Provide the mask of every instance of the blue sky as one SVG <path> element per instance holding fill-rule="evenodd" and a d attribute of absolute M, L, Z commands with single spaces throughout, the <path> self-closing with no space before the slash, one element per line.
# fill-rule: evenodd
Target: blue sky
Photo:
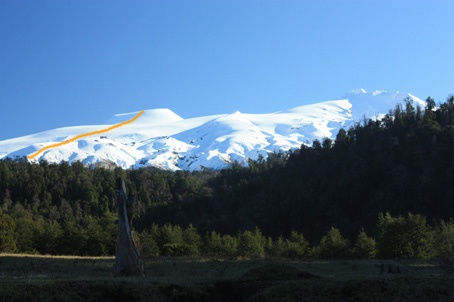
<path fill-rule="evenodd" d="M 66 126 L 100 124 L 115 114 L 155 108 L 168 108 L 184 118 L 240 111 L 246 113 L 268 113 L 338 97 L 352 89 L 406 91 L 424 99 L 430 95 L 438 102 L 444 102 L 454 91 L 454 1 L 448 0 L 328 0 L 318 1 L 220 0 L 192 1 L 162 0 L 137 1 L 57 0 L 2 0 L 0 6 L 0 140 Z"/>

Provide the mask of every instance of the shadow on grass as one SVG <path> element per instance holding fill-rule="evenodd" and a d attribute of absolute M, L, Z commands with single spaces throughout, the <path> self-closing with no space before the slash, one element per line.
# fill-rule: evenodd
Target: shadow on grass
<path fill-rule="evenodd" d="M 251 261 L 210 261 L 201 259 L 165 258 L 146 259 L 146 278 L 113 278 L 113 258 L 49 257 L 27 256 L 10 256 L 0 255 L 0 301 L 189 301 L 454 301 L 453 276 L 446 273 L 434 264 L 421 262 L 410 263 L 412 270 L 412 274 L 380 275 L 375 265 L 378 261 L 269 261 L 265 260 Z"/>

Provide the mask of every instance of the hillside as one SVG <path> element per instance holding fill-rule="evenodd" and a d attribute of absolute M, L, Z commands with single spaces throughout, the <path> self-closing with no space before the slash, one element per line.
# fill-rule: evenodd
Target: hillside
<path fill-rule="evenodd" d="M 124 168 L 137 168 L 151 166 L 173 171 L 180 170 L 199 170 L 203 167 L 217 169 L 225 168 L 234 161 L 244 164 L 250 159 L 255 160 L 261 157 L 266 158 L 269 153 L 299 149 L 302 144 L 310 146 L 315 139 L 321 140 L 326 137 L 333 139 L 341 128 L 346 129 L 364 118 L 375 118 L 383 116 L 391 108 L 409 98 L 424 109 L 425 103 L 420 99 L 407 93 L 377 91 L 369 93 L 361 89 L 346 94 L 338 99 L 315 103 L 268 114 L 252 114 L 238 112 L 184 119 L 169 109 L 148 109 L 134 122 L 100 135 L 89 136 L 64 145 L 46 150 L 31 160 L 35 162 L 42 160 L 52 163 L 81 161 L 84 165 L 118 166 Z M 105 128 L 125 121 L 135 116 L 137 112 L 115 115 L 102 124 L 60 128 L 8 140 L 0 141 L 0 158 L 30 155 L 44 147 L 69 140 L 77 135 Z"/>

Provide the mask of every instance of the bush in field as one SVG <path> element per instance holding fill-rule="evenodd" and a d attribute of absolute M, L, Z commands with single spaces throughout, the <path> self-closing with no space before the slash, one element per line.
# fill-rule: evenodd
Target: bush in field
<path fill-rule="evenodd" d="M 221 239 L 222 245 L 224 252 L 224 257 L 231 257 L 237 254 L 238 253 L 238 249 L 239 243 L 237 238 L 233 236 L 229 235 L 223 235 Z"/>
<path fill-rule="evenodd" d="M 239 256 L 247 257 L 252 258 L 260 257 L 264 257 L 264 247 L 266 242 L 266 238 L 262 234 L 260 230 L 256 227 L 254 231 L 247 230 L 242 233 L 238 234 L 238 248 L 237 252 Z"/>
<path fill-rule="evenodd" d="M 435 248 L 437 253 L 437 257 L 442 265 L 450 269 L 454 269 L 454 221 L 451 219 L 447 221 L 441 221 L 441 223 L 437 226 L 435 234 Z"/>
<path fill-rule="evenodd" d="M 399 216 L 397 217 L 393 217 L 388 213 L 384 214 L 380 212 L 378 222 L 378 228 L 379 234 L 378 243 L 378 247 L 381 257 L 389 259 L 390 258 L 398 258 L 429 259 L 435 257 L 434 238 L 434 233 L 429 225 L 427 225 L 425 217 L 418 214 L 414 215 L 409 212 L 406 217 Z"/>
<path fill-rule="evenodd" d="M 183 232 L 183 239 L 186 252 L 185 251 L 186 256 L 196 256 L 200 254 L 201 249 L 203 242 L 201 237 L 198 233 L 196 228 L 191 224 L 190 224 L 188 228 L 186 228 Z"/>
<path fill-rule="evenodd" d="M 159 229 L 157 225 L 153 224 L 150 230 L 144 230 L 143 232 L 139 234 L 139 238 L 140 242 L 138 244 L 139 248 L 144 256 L 159 256 L 160 254 L 159 246 L 158 245 L 157 240 Z"/>
<path fill-rule="evenodd" d="M 194 256 L 199 255 L 203 243 L 201 237 L 198 233 L 196 228 L 191 225 L 186 229 L 182 229 L 179 225 L 174 225 L 167 224 L 158 229 L 158 234 L 156 240 L 155 240 L 162 255 L 167 256 Z"/>
<path fill-rule="evenodd" d="M 204 242 L 204 253 L 208 256 L 215 258 L 222 258 L 223 253 L 224 253 L 222 241 L 222 238 L 220 234 L 213 230 L 205 235 Z"/>
<path fill-rule="evenodd" d="M 288 243 L 286 239 L 285 239 L 281 236 L 280 236 L 275 240 L 271 242 L 271 245 L 267 243 L 268 248 L 267 249 L 267 253 L 272 256 L 280 258 L 280 257 L 284 257 L 287 251 L 288 245 Z"/>
<path fill-rule="evenodd" d="M 364 229 L 362 228 L 356 239 L 355 245 L 354 245 L 352 253 L 354 258 L 363 259 L 372 259 L 376 257 L 377 251 L 376 242 L 373 238 L 368 236 Z"/>
<path fill-rule="evenodd" d="M 320 258 L 324 259 L 347 258 L 351 256 L 350 249 L 350 242 L 342 236 L 340 232 L 337 228 L 331 227 L 331 229 L 321 238 L 320 243 L 317 250 Z"/>
<path fill-rule="evenodd" d="M 177 225 L 173 226 L 168 223 L 160 228 L 158 239 L 158 244 L 162 253 L 162 255 L 167 256 L 181 256 L 185 255 L 185 245 L 183 237 L 183 231 L 181 227 Z"/>
<path fill-rule="evenodd" d="M 236 238 L 229 235 L 222 235 L 213 230 L 213 231 L 207 233 L 204 239 L 204 247 L 203 252 L 208 256 L 217 259 L 231 257 L 235 256 L 237 253 L 238 241 Z"/>
<path fill-rule="evenodd" d="M 283 256 L 287 257 L 288 258 L 296 258 L 300 259 L 307 256 L 307 252 L 309 247 L 309 243 L 308 242 L 305 238 L 303 234 L 297 232 L 297 231 L 293 230 L 291 233 L 290 237 L 287 241 L 287 248 Z"/>

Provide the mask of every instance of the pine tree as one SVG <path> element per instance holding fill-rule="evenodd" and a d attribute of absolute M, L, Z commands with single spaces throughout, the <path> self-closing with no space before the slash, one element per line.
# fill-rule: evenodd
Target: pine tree
<path fill-rule="evenodd" d="M 141 254 L 145 257 L 155 257 L 159 256 L 160 253 L 158 245 L 156 241 L 156 237 L 154 236 L 153 232 L 149 232 L 148 230 L 145 230 L 139 234 L 140 243 L 139 248 L 141 252 Z M 154 225 L 152 226 L 156 227 L 158 226 Z"/>
<path fill-rule="evenodd" d="M 442 265 L 447 266 L 451 268 L 454 266 L 454 220 L 452 219 L 446 221 L 441 221 L 436 229 L 435 240 L 435 245 L 437 254 L 437 258 L 438 258 Z"/>
<path fill-rule="evenodd" d="M 10 215 L 6 214 L 0 209 L 0 253 L 8 253 L 15 252 L 17 248 L 16 247 L 16 235 L 15 231 L 16 225 L 13 219 Z"/>
<path fill-rule="evenodd" d="M 183 229 L 178 225 L 174 226 L 167 224 L 160 228 L 160 234 L 158 243 L 163 255 L 170 256 L 181 256 L 185 254 L 185 244 L 183 236 Z"/>
<path fill-rule="evenodd" d="M 266 242 L 266 238 L 262 234 L 259 228 L 257 226 L 254 231 L 247 230 L 238 235 L 239 239 L 238 252 L 240 256 L 251 258 L 264 257 L 264 247 Z"/>
<path fill-rule="evenodd" d="M 307 256 L 307 252 L 309 245 L 308 241 L 305 238 L 303 234 L 297 232 L 297 231 L 293 230 L 290 235 L 290 237 L 287 241 L 287 247 L 286 251 L 285 256 L 289 258 L 295 258 L 299 259 L 303 258 Z"/>
<path fill-rule="evenodd" d="M 221 236 L 220 234 L 213 230 L 212 231 L 206 234 L 204 238 L 205 243 L 204 244 L 204 253 L 205 253 L 209 256 L 214 258 L 215 259 L 221 258 L 221 255 L 223 255 L 223 245 L 222 241 Z"/>
<path fill-rule="evenodd" d="M 190 224 L 188 228 L 186 228 L 183 232 L 183 238 L 185 246 L 185 255 L 188 256 L 195 256 L 200 254 L 200 250 L 202 246 L 202 239 L 200 235 L 198 233 L 196 228 L 191 224 Z"/>
<path fill-rule="evenodd" d="M 362 228 L 356 239 L 355 245 L 354 245 L 352 253 L 355 258 L 366 259 L 374 259 L 377 253 L 376 241 L 371 237 L 369 237 L 364 229 L 365 228 Z"/>
<path fill-rule="evenodd" d="M 319 248 L 320 257 L 324 259 L 348 258 L 350 255 L 350 242 L 342 236 L 340 232 L 337 228 L 331 227 L 331 229 L 321 238 Z"/>

